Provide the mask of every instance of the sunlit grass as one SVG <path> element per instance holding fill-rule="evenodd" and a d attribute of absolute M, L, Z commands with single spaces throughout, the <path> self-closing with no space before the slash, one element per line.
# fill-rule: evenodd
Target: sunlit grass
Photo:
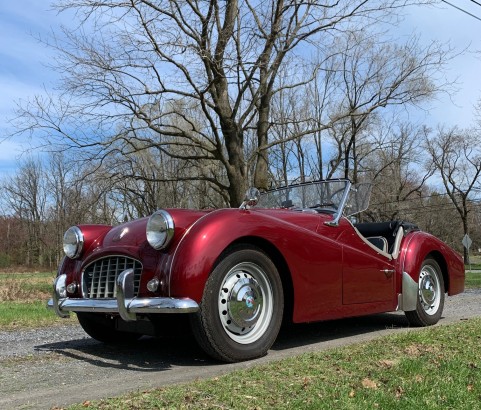
<path fill-rule="evenodd" d="M 481 319 L 473 319 L 453 325 L 435 327 L 382 338 L 375 341 L 317 353 L 310 353 L 261 366 L 257 366 L 212 379 L 136 393 L 92 403 L 88 401 L 69 408 L 74 409 L 196 409 L 200 408 L 213 409 L 370 409 L 479 409 L 481 400 Z"/>
<path fill-rule="evenodd" d="M 47 300 L 51 297 L 52 285 L 55 274 L 54 272 L 30 273 L 0 273 L 0 330 L 13 330 L 22 328 L 39 327 L 70 323 L 57 317 L 54 312 L 46 308 Z"/>
<path fill-rule="evenodd" d="M 481 270 L 479 271 L 466 271 L 465 287 L 466 289 L 481 288 Z"/>

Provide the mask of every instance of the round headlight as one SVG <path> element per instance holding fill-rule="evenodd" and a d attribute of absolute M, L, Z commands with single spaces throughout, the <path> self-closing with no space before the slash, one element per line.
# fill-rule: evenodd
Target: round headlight
<path fill-rule="evenodd" d="M 82 251 L 84 242 L 84 237 L 82 231 L 76 226 L 71 227 L 65 232 L 63 240 L 63 248 L 66 256 L 72 259 L 79 257 Z"/>
<path fill-rule="evenodd" d="M 174 222 L 172 217 L 167 211 L 163 210 L 158 210 L 149 218 L 146 229 L 146 233 L 147 239 L 150 245 L 155 249 L 162 249 L 168 246 L 173 237 L 174 233 Z"/>

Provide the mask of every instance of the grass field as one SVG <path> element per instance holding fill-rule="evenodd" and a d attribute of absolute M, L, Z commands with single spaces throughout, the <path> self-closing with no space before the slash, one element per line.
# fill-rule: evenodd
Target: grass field
<path fill-rule="evenodd" d="M 51 294 L 52 284 L 55 277 L 55 272 L 29 272 L 27 273 L 0 273 L 0 301 L 13 301 L 20 302 L 27 301 L 29 302 L 38 300 L 47 299 Z"/>
<path fill-rule="evenodd" d="M 477 270 L 479 271 L 468 271 L 466 272 L 466 276 L 465 285 L 466 289 L 481 288 L 481 270 Z"/>
<path fill-rule="evenodd" d="M 55 276 L 55 272 L 27 272 L 25 273 L 0 273 L 0 330 L 13 330 L 21 328 L 48 326 L 58 324 L 66 324 L 67 322 L 57 317 L 52 310 L 46 310 L 46 302 L 51 296 L 52 283 Z"/>
<path fill-rule="evenodd" d="M 322 352 L 310 353 L 262 366 L 257 366 L 212 379 L 136 393 L 97 402 L 86 402 L 68 408 L 72 410 L 86 409 L 204 409 L 384 409 L 464 409 L 469 410 L 481 408 L 481 319 L 473 319 L 453 325 L 435 327 L 382 338 L 374 341 Z"/>

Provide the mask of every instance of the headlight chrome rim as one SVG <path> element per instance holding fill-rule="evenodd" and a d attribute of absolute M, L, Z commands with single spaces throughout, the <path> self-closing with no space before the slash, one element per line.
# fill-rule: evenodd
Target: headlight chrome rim
<path fill-rule="evenodd" d="M 169 212 L 163 210 L 159 210 L 152 214 L 147 223 L 146 230 L 147 241 L 154 249 L 158 250 L 163 249 L 167 247 L 171 241 L 174 235 L 174 231 L 175 227 L 173 219 Z"/>
<path fill-rule="evenodd" d="M 71 226 L 65 233 L 63 239 L 63 248 L 65 255 L 71 259 L 75 259 L 79 257 L 83 249 L 84 243 L 84 236 L 80 228 L 76 226 Z"/>

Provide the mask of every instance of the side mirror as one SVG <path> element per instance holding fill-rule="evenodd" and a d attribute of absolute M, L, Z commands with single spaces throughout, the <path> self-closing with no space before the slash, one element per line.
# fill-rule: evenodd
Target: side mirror
<path fill-rule="evenodd" d="M 257 188 L 253 187 L 250 187 L 246 192 L 244 200 L 240 207 L 240 209 L 248 209 L 257 205 L 260 196 L 260 192 Z"/>

